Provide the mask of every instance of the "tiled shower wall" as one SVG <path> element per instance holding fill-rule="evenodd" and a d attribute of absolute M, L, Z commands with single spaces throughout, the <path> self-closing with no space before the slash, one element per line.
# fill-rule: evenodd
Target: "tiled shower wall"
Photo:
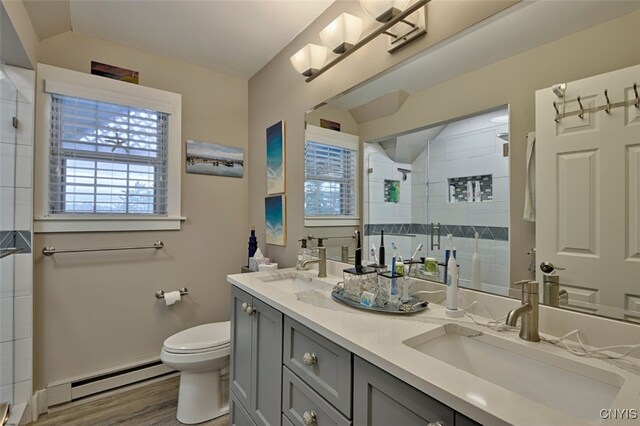
<path fill-rule="evenodd" d="M 475 248 L 474 233 L 478 232 L 480 236 L 479 247 L 482 289 L 498 293 L 505 292 L 509 286 L 509 247 L 508 214 L 509 210 L 508 177 L 508 158 L 503 156 L 502 146 L 505 142 L 496 135 L 508 131 L 508 124 L 486 126 L 487 121 L 473 117 L 448 125 L 439 136 L 430 142 L 429 149 L 422 152 L 410 166 L 395 163 L 383 153 L 368 157 L 388 166 L 384 170 L 391 173 L 399 167 L 413 170 L 406 183 L 410 183 L 411 202 L 410 207 L 402 197 L 406 190 L 401 189 L 401 204 L 396 213 L 384 205 L 369 204 L 370 217 L 365 222 L 364 234 L 378 246 L 380 229 L 384 230 L 386 234 L 410 234 L 416 237 L 404 237 L 390 236 L 385 238 L 387 258 L 393 253 L 390 247 L 392 241 L 396 242 L 403 257 L 410 257 L 417 245 L 422 243 L 424 248 L 418 256 L 430 256 L 444 262 L 444 250 L 447 246 L 446 235 L 452 233 L 460 270 L 461 285 L 468 285 L 471 275 L 471 261 Z M 490 201 L 449 203 L 448 179 L 492 175 L 492 197 Z M 433 223 L 441 223 L 441 249 L 430 250 L 431 233 L 429 224 Z M 375 170 L 370 176 L 369 197 L 375 197 L 377 191 Z M 366 149 L 371 152 L 375 152 L 375 144 L 367 144 Z"/>
<path fill-rule="evenodd" d="M 12 80 L 18 89 L 17 102 L 18 129 L 14 132 L 11 121 L 16 112 L 16 101 L 2 98 L 0 130 L 0 237 L 1 247 L 22 247 L 23 252 L 0 259 L 0 400 L 10 402 L 14 405 L 27 402 L 32 394 L 32 316 L 33 259 L 31 250 L 32 232 L 33 168 L 34 88 L 35 75 L 33 71 L 12 67 L 4 67 L 8 78 Z"/>

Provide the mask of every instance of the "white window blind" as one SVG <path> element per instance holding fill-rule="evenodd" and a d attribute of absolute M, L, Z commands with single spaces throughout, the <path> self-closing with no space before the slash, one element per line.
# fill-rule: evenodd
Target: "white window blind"
<path fill-rule="evenodd" d="M 348 216 L 352 217 L 356 215 L 356 150 L 308 141 L 305 144 L 305 217 L 341 217 Z"/>
<path fill-rule="evenodd" d="M 49 214 L 103 214 L 124 215 L 131 214 L 167 216 L 168 150 L 168 114 L 156 111 L 60 95 L 52 94 L 51 101 Z"/>

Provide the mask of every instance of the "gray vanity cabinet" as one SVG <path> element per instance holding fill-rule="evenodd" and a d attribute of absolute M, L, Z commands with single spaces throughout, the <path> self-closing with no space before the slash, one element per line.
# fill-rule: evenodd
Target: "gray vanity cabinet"
<path fill-rule="evenodd" d="M 230 376 L 231 391 L 237 403 L 246 409 L 253 423 L 259 426 L 280 425 L 281 421 L 282 353 L 282 335 L 283 317 L 280 312 L 238 288 L 232 287 L 231 335 L 231 353 Z M 242 426 L 241 419 L 234 418 L 237 411 L 232 411 L 232 423 Z"/>
<path fill-rule="evenodd" d="M 423 426 L 431 423 L 449 426 L 454 426 L 455 411 L 443 404 L 366 361 L 354 356 L 353 383 L 353 426 L 379 426 L 400 425 L 407 426 L 418 425 Z"/>

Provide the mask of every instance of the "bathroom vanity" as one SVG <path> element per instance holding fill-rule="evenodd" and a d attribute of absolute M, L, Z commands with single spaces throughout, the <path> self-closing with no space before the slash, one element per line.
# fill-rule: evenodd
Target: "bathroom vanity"
<path fill-rule="evenodd" d="M 549 343 L 532 343 L 519 340 L 517 331 L 497 332 L 475 324 L 470 318 L 451 319 L 444 316 L 444 308 L 432 302 L 425 312 L 403 317 L 361 311 L 341 305 L 330 298 L 331 288 L 342 278 L 334 275 L 318 280 L 313 271 L 303 273 L 287 270 L 276 274 L 258 273 L 227 276 L 232 287 L 231 422 L 237 425 L 360 425 L 419 424 L 466 425 L 535 424 L 556 425 L 601 423 L 600 409 L 640 409 L 640 363 L 633 359 L 618 363 L 592 359 L 580 359 Z M 476 316 L 476 322 L 486 323 L 488 319 Z M 472 367 L 465 358 L 473 359 Z"/>

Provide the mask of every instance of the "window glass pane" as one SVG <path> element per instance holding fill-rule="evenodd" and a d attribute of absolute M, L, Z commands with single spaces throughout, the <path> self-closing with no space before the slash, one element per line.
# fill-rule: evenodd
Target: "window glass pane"
<path fill-rule="evenodd" d="M 309 217 L 318 216 L 354 216 L 356 211 L 355 201 L 356 151 L 340 147 L 306 141 L 305 146 L 305 215 Z"/>
<path fill-rule="evenodd" d="M 150 214 L 167 215 L 167 193 L 168 115 L 160 112 L 52 94 L 50 169 L 50 213 Z"/>

